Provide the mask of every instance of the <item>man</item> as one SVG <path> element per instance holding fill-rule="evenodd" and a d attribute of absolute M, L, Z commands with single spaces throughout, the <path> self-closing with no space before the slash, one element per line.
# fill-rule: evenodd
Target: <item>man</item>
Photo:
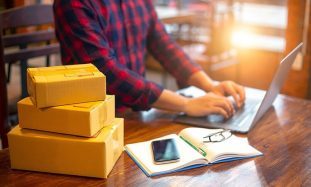
<path fill-rule="evenodd" d="M 212 113 L 221 114 L 227 118 L 231 116 L 234 111 L 232 103 L 224 96 L 232 95 L 238 106 L 243 104 L 245 96 L 243 87 L 231 81 L 215 83 L 201 69 L 198 65 L 194 64 L 182 50 L 170 37 L 165 30 L 163 24 L 159 21 L 151 0 L 54 0 L 54 7 L 56 34 L 61 44 L 62 64 L 92 63 L 107 76 L 107 93 L 116 95 L 116 106 L 119 110 L 125 107 L 129 107 L 135 110 L 147 110 L 152 107 L 179 112 L 184 112 L 189 115 L 194 116 L 204 116 Z M 145 70 L 144 58 L 147 50 L 157 59 L 166 70 L 176 78 L 179 83 L 196 86 L 208 92 L 205 96 L 197 98 L 187 98 L 166 89 L 144 78 Z"/>

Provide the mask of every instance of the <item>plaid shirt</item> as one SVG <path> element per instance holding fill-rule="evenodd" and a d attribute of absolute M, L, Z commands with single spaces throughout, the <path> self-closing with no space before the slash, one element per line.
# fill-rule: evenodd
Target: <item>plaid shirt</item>
<path fill-rule="evenodd" d="M 147 50 L 160 62 L 163 67 L 181 83 L 185 83 L 194 72 L 200 70 L 170 37 L 165 30 L 163 24 L 159 21 L 151 0 L 54 0 L 54 10 L 56 34 L 61 44 L 62 64 L 92 63 L 107 76 L 107 93 L 116 95 L 116 105 L 117 109 L 124 107 L 130 107 L 135 110 L 147 110 L 159 97 L 163 89 L 161 86 L 144 78 L 145 72 L 145 67 L 144 60 Z"/>

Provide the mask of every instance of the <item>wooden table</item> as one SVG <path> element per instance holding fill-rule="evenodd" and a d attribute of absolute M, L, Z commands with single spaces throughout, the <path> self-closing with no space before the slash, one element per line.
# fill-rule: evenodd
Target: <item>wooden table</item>
<path fill-rule="evenodd" d="M 113 186 L 276 186 L 311 186 L 311 102 L 309 101 L 281 95 L 277 99 L 273 106 L 247 136 L 251 145 L 264 153 L 265 156 L 214 165 L 176 173 L 149 178 L 142 172 L 126 153 L 123 153 L 110 174 L 108 179 L 101 179 L 34 172 L 29 171 L 11 170 L 9 162 L 9 154 L 7 149 L 0 151 L 0 186 L 33 186 L 37 185 L 48 186 L 75 186 L 79 185 L 86 186 L 102 186 L 106 185 Z M 148 112 L 138 113 L 130 112 L 122 115 L 125 119 L 125 144 L 148 140 L 172 133 L 177 133 L 188 126 L 172 122 L 173 114 L 154 110 Z"/>

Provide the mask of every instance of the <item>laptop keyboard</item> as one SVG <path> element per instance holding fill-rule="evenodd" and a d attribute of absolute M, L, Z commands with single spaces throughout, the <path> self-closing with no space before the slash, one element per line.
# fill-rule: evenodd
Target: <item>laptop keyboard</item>
<path fill-rule="evenodd" d="M 242 125 L 244 120 L 247 120 L 251 113 L 256 112 L 257 107 L 260 102 L 256 101 L 248 101 L 248 102 L 244 104 L 244 106 L 240 109 L 239 109 L 235 106 L 236 111 L 234 115 L 230 118 L 226 120 L 225 119 L 225 118 L 220 115 L 209 115 L 207 118 L 208 121 L 212 123 L 224 123 L 228 125 L 235 125 L 239 126 Z"/>

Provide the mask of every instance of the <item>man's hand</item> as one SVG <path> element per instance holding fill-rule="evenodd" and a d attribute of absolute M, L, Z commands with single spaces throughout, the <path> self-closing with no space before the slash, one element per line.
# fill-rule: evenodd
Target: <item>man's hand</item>
<path fill-rule="evenodd" d="M 241 107 L 243 104 L 245 100 L 245 92 L 244 87 L 232 81 L 224 81 L 215 85 L 211 90 L 214 93 L 218 95 L 225 96 L 233 96 L 234 99 L 238 107 Z"/>
<path fill-rule="evenodd" d="M 245 98 L 245 92 L 243 87 L 232 81 L 225 81 L 217 83 L 210 78 L 206 73 L 202 71 L 198 71 L 191 76 L 188 82 L 189 85 L 192 85 L 197 87 L 207 92 L 211 91 L 217 94 L 217 95 L 226 96 L 233 96 L 234 99 L 238 107 L 240 107 L 243 105 Z"/>
<path fill-rule="evenodd" d="M 196 98 L 188 98 L 180 95 L 174 92 L 165 89 L 162 93 L 157 101 L 153 105 L 153 107 L 178 112 L 183 112 L 188 115 L 197 117 L 202 116 L 206 116 L 210 114 L 218 114 L 223 115 L 226 119 L 232 116 L 234 112 L 233 106 L 230 100 L 226 97 L 218 95 L 212 92 L 210 92 L 203 96 Z"/>
<path fill-rule="evenodd" d="M 220 114 L 224 116 L 226 118 L 228 118 L 232 116 L 234 112 L 234 109 L 232 104 L 229 100 L 229 99 L 223 96 L 221 96 L 211 92 L 210 92 L 205 95 L 201 97 L 187 99 L 187 101 L 185 104 L 185 109 L 184 111 L 187 115 L 192 116 L 206 116 L 210 114 Z"/>

